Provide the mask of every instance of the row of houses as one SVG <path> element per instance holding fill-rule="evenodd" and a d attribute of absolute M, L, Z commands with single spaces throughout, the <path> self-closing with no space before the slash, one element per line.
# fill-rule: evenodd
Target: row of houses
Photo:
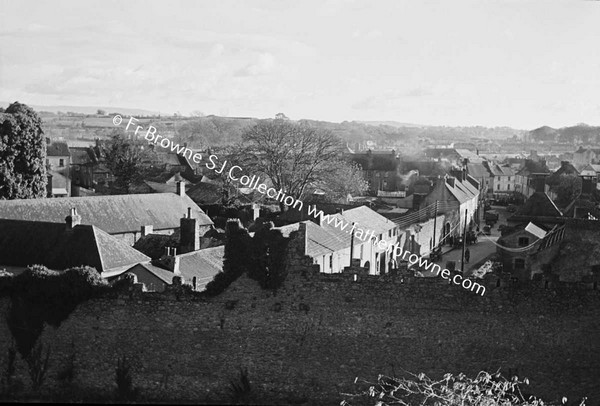
<path fill-rule="evenodd" d="M 34 264 L 41 264 L 56 270 L 82 265 L 93 266 L 105 278 L 117 278 L 131 272 L 150 289 L 161 290 L 172 282 L 173 276 L 181 276 L 185 282 L 200 290 L 222 269 L 223 245 L 215 236 L 216 231 L 213 222 L 200 207 L 187 195 L 184 182 L 178 182 L 175 193 L 162 193 L 10 200 L 0 201 L 0 268 L 17 273 Z M 295 231 L 304 252 L 322 272 L 336 273 L 351 265 L 360 267 L 370 274 L 385 274 L 398 266 L 396 259 L 391 257 L 386 247 L 397 243 L 417 254 L 425 255 L 453 229 L 474 219 L 478 201 L 477 182 L 466 177 L 461 178 L 445 177 L 421 201 L 423 208 L 405 217 L 390 219 L 365 206 L 360 206 L 334 214 L 335 220 L 372 232 L 373 239 L 365 240 L 329 222 L 315 219 L 301 221 L 280 227 L 286 236 Z M 457 206 L 433 216 L 419 214 L 422 210 L 429 211 L 428 204 L 432 201 L 454 200 Z M 162 251 L 162 255 L 154 255 L 155 250 Z M 383 246 L 374 241 L 386 241 Z M 409 216 L 418 213 L 417 219 Z"/>

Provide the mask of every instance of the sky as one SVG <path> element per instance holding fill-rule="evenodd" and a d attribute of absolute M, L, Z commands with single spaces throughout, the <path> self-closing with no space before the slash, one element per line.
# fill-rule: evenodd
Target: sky
<path fill-rule="evenodd" d="M 582 122 L 600 126 L 600 1 L 571 0 L 513 1 L 294 0 L 196 1 L 151 0 L 137 1 L 60 1 L 0 0 L 0 101 L 39 105 L 114 106 L 184 114 L 196 112 L 226 116 L 272 117 L 281 112 L 293 119 L 393 121 L 432 125 L 485 125 L 532 129 L 544 125 L 560 127 Z"/>

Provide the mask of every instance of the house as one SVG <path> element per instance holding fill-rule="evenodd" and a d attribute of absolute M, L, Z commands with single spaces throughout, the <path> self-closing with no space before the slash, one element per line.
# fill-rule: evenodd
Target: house
<path fill-rule="evenodd" d="M 48 181 L 47 186 L 47 197 L 68 197 L 69 193 L 70 179 L 59 173 L 54 171 L 48 171 L 47 174 Z"/>
<path fill-rule="evenodd" d="M 59 174 L 65 178 L 69 178 L 70 176 L 69 171 L 71 160 L 69 149 L 65 142 L 51 142 L 53 143 L 48 143 L 47 148 L 46 165 L 48 170 L 54 173 Z M 70 196 L 71 192 L 71 186 L 70 181 L 66 183 L 66 196 Z"/>
<path fill-rule="evenodd" d="M 0 267 L 6 267 L 10 270 L 18 271 L 35 264 L 40 264 L 54 270 L 62 270 L 83 265 L 93 267 L 105 278 L 119 273 L 140 262 L 147 262 L 150 258 L 134 249 L 123 241 L 110 235 L 95 225 L 87 225 L 81 224 L 82 218 L 74 208 L 64 213 L 68 215 L 63 222 L 52 222 L 29 220 L 14 220 L 0 219 Z"/>
<path fill-rule="evenodd" d="M 469 162 L 467 165 L 467 174 L 469 175 L 478 181 L 480 186 L 479 187 L 480 200 L 484 199 L 488 193 L 493 187 L 493 176 L 491 176 L 483 162 L 479 163 L 473 163 Z"/>
<path fill-rule="evenodd" d="M 444 232 L 445 235 L 453 229 L 455 234 L 460 234 L 466 224 L 472 227 L 479 218 L 479 182 L 465 172 L 467 170 L 454 170 L 450 173 L 454 176 L 447 176 L 438 180 L 435 185 L 431 193 L 424 197 L 419 207 L 427 207 L 436 204 L 450 205 L 454 208 L 456 220 L 447 221 L 453 217 L 448 214 Z"/>
<path fill-rule="evenodd" d="M 170 234 L 180 228 L 180 218 L 191 208 L 192 215 L 199 220 L 200 227 L 205 231 L 211 228 L 213 221 L 185 194 L 185 185 L 180 182 L 177 188 L 177 193 L 163 193 L 74 197 L 47 199 L 30 199 L 0 200 L 0 219 L 19 219 L 33 221 L 60 222 L 64 221 L 64 213 L 74 208 L 80 213 L 85 224 L 93 225 L 112 235 L 125 241 L 131 246 L 142 236 L 141 227 L 152 226 L 155 233 Z"/>
<path fill-rule="evenodd" d="M 68 145 L 64 142 L 52 142 L 47 145 L 47 151 L 46 164 L 49 168 L 58 172 L 62 172 L 67 171 L 70 165 L 70 159 L 71 159 Z"/>
<path fill-rule="evenodd" d="M 78 196 L 84 194 L 79 192 L 79 188 L 83 188 L 91 190 L 101 190 L 108 187 L 109 183 L 113 182 L 115 178 L 106 166 L 104 162 L 100 160 L 99 153 L 99 146 L 94 147 L 70 147 L 69 150 L 71 154 L 70 176 L 73 187 L 72 196 Z"/>
<path fill-rule="evenodd" d="M 504 196 L 514 193 L 516 188 L 516 175 L 514 170 L 509 166 L 500 165 L 494 162 L 486 162 L 486 167 L 489 173 L 491 180 L 491 187 L 488 191 L 488 194 L 496 198 Z"/>
<path fill-rule="evenodd" d="M 536 187 L 534 185 L 534 179 L 542 175 L 546 175 L 550 173 L 543 160 L 539 162 L 537 162 L 530 160 L 525 160 L 522 167 L 515 173 L 515 183 L 514 187 L 515 191 L 521 194 L 526 198 L 530 197 L 536 191 Z M 549 186 L 545 185 L 545 191 L 549 191 Z"/>
<path fill-rule="evenodd" d="M 395 267 L 389 252 L 386 252 L 387 246 L 394 244 L 398 241 L 398 228 L 395 223 L 365 206 L 361 206 L 330 216 L 330 222 L 325 219 L 317 218 L 317 223 L 309 220 L 284 226 L 278 228 L 286 238 L 293 232 L 297 232 L 294 238 L 295 243 L 304 256 L 308 256 L 314 264 L 319 265 L 320 271 L 326 273 L 340 273 L 352 263 L 367 270 L 369 274 L 385 274 Z M 374 244 L 384 239 L 386 247 L 381 247 L 385 244 Z M 356 227 L 354 233 L 350 232 L 353 223 Z M 373 236 L 370 240 L 368 236 Z M 359 228 L 362 232 L 358 232 Z"/>
<path fill-rule="evenodd" d="M 134 274 L 138 282 L 143 283 L 148 291 L 154 291 L 161 292 L 165 290 L 166 286 L 173 284 L 173 277 L 178 276 L 182 278 L 183 284 L 191 286 L 193 290 L 198 291 L 204 290 L 207 284 L 214 279 L 215 275 L 223 270 L 224 246 L 208 248 L 183 254 L 177 254 L 176 248 L 167 247 L 163 256 L 159 260 L 152 263 L 148 262 L 140 263 L 133 266 L 121 275 Z"/>
<path fill-rule="evenodd" d="M 595 164 L 600 163 L 600 149 L 592 148 L 585 148 L 581 146 L 573 154 L 573 164 L 578 165 Z"/>
<path fill-rule="evenodd" d="M 541 274 L 546 270 L 546 266 L 554 260 L 559 253 L 560 243 L 565 238 L 565 225 L 556 224 L 550 228 L 544 226 L 530 221 L 527 225 L 499 238 L 497 242 L 497 252 L 503 265 L 503 271 L 511 273 L 512 277 L 521 280 L 528 280 L 533 278 L 535 274 Z"/>
<path fill-rule="evenodd" d="M 428 159 L 440 162 L 446 162 L 452 164 L 457 164 L 461 163 L 463 159 L 459 153 L 453 148 L 427 148 L 423 151 L 425 155 Z"/>
<path fill-rule="evenodd" d="M 350 154 L 349 159 L 353 162 L 361 166 L 364 178 L 368 183 L 370 192 L 375 193 L 379 190 L 388 191 L 398 191 L 403 182 L 403 178 L 397 175 L 397 170 L 398 162 L 395 150 L 389 151 L 375 151 L 369 150 L 364 153 L 360 153 Z"/>
<path fill-rule="evenodd" d="M 550 228 L 555 224 L 562 224 L 564 221 L 564 216 L 562 212 L 555 204 L 546 191 L 547 188 L 546 181 L 547 174 L 539 174 L 532 178 L 532 182 L 534 190 L 533 194 L 525 201 L 524 205 L 517 210 L 514 214 L 507 219 L 508 224 L 514 226 L 523 226 L 529 222 L 533 222 L 539 226 Z"/>

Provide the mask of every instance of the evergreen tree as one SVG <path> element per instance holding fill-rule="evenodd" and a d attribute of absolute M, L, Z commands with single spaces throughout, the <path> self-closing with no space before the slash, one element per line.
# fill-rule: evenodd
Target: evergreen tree
<path fill-rule="evenodd" d="M 35 111 L 24 104 L 14 102 L 0 116 L 0 199 L 41 198 L 46 196 L 47 177 L 45 164 L 46 156 L 46 144 L 42 128 L 42 121 Z"/>

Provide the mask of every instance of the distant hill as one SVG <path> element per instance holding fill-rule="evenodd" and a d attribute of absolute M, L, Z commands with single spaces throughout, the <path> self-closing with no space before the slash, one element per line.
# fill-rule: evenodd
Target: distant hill
<path fill-rule="evenodd" d="M 552 142 L 557 140 L 559 134 L 558 130 L 548 126 L 543 126 L 533 130 L 529 132 L 529 136 L 531 140 L 536 141 Z"/>
<path fill-rule="evenodd" d="M 29 106 L 38 112 L 43 111 L 55 113 L 62 112 L 66 113 L 70 112 L 82 114 L 96 114 L 99 109 L 107 112 L 105 113 L 118 113 L 126 115 L 141 116 L 151 115 L 153 116 L 161 113 L 164 115 L 170 115 L 171 113 L 146 110 L 142 109 L 118 107 L 94 106 L 76 106 L 60 105 L 54 106 L 32 105 L 25 102 L 21 101 Z M 5 108 L 9 106 L 12 102 L 0 102 L 0 106 Z"/>
<path fill-rule="evenodd" d="M 352 121 L 354 122 L 368 125 L 379 126 L 381 125 L 399 128 L 408 127 L 414 128 L 429 127 L 429 125 L 425 125 L 409 123 L 405 123 L 394 121 Z"/>
<path fill-rule="evenodd" d="M 600 143 L 600 127 L 596 126 L 591 126 L 581 123 L 574 126 L 563 127 L 559 129 L 556 129 L 546 126 L 538 128 L 529 132 L 529 139 L 533 141 L 555 142 L 570 143 Z"/>

